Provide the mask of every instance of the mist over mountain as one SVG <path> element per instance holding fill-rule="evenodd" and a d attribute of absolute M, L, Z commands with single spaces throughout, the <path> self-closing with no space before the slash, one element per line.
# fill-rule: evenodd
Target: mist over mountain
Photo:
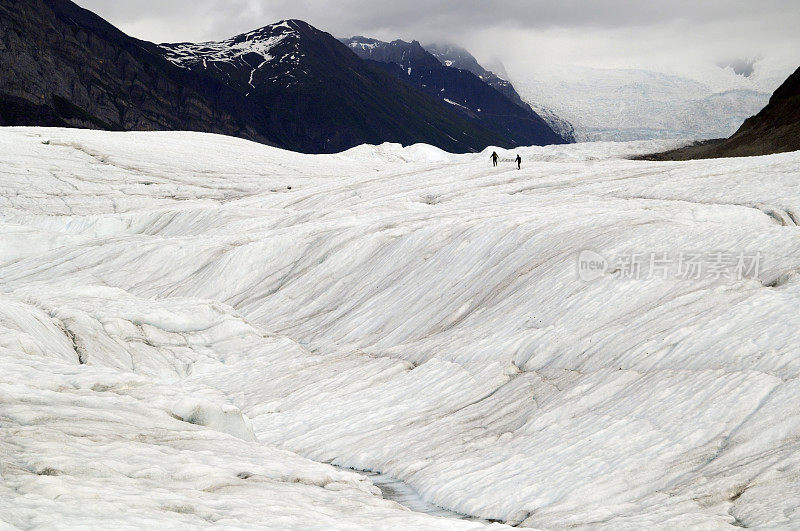
<path fill-rule="evenodd" d="M 800 150 L 800 67 L 771 95 L 768 103 L 760 112 L 744 121 L 735 133 L 726 139 L 715 140 L 659 154 L 642 157 L 653 160 L 682 160 L 729 157 L 755 156 Z"/>
<path fill-rule="evenodd" d="M 496 71 L 488 70 L 479 64 L 476 58 L 465 49 L 453 44 L 432 43 L 424 47 L 445 65 L 451 67 L 469 71 L 478 76 L 485 82 L 500 92 L 513 102 L 527 110 L 534 112 L 547 122 L 549 126 L 563 138 L 569 142 L 575 142 L 574 126 L 568 121 L 540 103 L 533 101 L 527 102 L 523 100 L 510 81 L 503 65 L 496 60 L 496 65 L 491 68 Z"/>
<path fill-rule="evenodd" d="M 756 113 L 767 104 L 770 93 L 753 80 L 732 74 L 722 80 L 710 76 L 704 79 L 648 70 L 630 69 L 604 69 L 573 66 L 550 65 L 542 67 L 524 79 L 515 80 L 515 84 L 524 100 L 544 106 L 574 125 L 577 141 L 611 140 L 621 141 L 666 138 L 697 139 L 725 137 L 733 133 L 746 118 Z"/>

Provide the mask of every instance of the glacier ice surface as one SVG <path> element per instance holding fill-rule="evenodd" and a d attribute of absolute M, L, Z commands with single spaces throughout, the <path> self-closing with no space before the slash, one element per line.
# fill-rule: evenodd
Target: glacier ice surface
<path fill-rule="evenodd" d="M 457 513 L 531 527 L 800 526 L 800 382 L 800 282 L 800 153 L 689 162 L 628 161 L 627 156 L 674 147 L 678 141 L 581 144 L 501 150 L 501 167 L 491 167 L 489 152 L 455 156 L 429 146 L 361 146 L 336 155 L 301 155 L 222 136 L 193 133 L 116 133 L 40 128 L 0 128 L 0 467 L 0 521 L 11 526 L 188 526 L 342 528 L 479 528 L 484 523 L 422 514 L 385 499 L 366 476 L 327 465 L 380 472 L 403 482 L 426 502 Z M 587 248 L 604 256 L 697 251 L 760 252 L 760 272 L 743 278 L 601 278 L 585 283 L 576 275 L 576 258 Z M 522 171 L 509 162 L 518 152 L 523 158 Z"/>

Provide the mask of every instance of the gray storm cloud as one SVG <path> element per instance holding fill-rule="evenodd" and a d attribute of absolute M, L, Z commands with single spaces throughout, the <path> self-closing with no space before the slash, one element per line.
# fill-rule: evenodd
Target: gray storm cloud
<path fill-rule="evenodd" d="M 583 0 L 544 1 L 540 0 L 416 0 L 400 2 L 393 0 L 149 0 L 77 0 L 80 5 L 96 12 L 133 36 L 158 42 L 217 40 L 283 19 L 297 17 L 337 36 L 365 35 L 388 39 L 453 42 L 465 46 L 483 61 L 499 59 L 517 73 L 544 62 L 598 67 L 668 69 L 672 71 L 758 57 L 785 65 L 800 64 L 800 3 L 795 0 L 710 0 L 701 2 L 681 0 L 607 0 L 602 2 Z"/>

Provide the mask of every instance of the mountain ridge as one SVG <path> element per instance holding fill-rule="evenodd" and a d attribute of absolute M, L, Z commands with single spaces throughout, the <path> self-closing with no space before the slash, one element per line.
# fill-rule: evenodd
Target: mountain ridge
<path fill-rule="evenodd" d="M 453 152 L 479 151 L 490 145 L 513 146 L 513 138 L 488 129 L 478 122 L 453 111 L 445 104 L 407 83 L 400 82 L 383 70 L 359 58 L 330 34 L 297 19 L 289 19 L 220 41 L 201 43 L 164 43 L 160 45 L 166 58 L 184 68 L 210 76 L 228 85 L 265 113 L 269 128 L 281 144 L 291 144 L 299 151 L 321 153 L 336 152 L 365 143 L 397 142 L 403 144 L 428 143 Z"/>
<path fill-rule="evenodd" d="M 514 103 L 523 108 L 538 115 L 558 134 L 568 142 L 576 142 L 574 126 L 568 121 L 546 106 L 536 103 L 524 101 L 509 79 L 504 67 L 500 65 L 503 71 L 498 74 L 491 70 L 483 67 L 471 53 L 462 47 L 449 43 L 431 43 L 423 47 L 446 66 L 470 71 L 486 83 L 494 88 Z"/>
<path fill-rule="evenodd" d="M 478 120 L 489 129 L 510 137 L 517 146 L 522 145 L 560 144 L 567 141 L 551 128 L 545 120 L 522 102 L 517 103 L 472 72 L 448 66 L 423 47 L 418 40 L 408 42 L 399 39 L 389 42 L 361 36 L 339 39 L 362 59 L 373 62 L 399 79 L 409 81 L 425 92 L 446 102 L 468 117 Z"/>
<path fill-rule="evenodd" d="M 312 153 L 342 151 L 360 144 L 394 142 L 404 144 L 427 143 L 452 152 L 475 152 L 491 145 L 507 148 L 516 144 L 510 137 L 491 130 L 439 100 L 358 57 L 331 36 L 297 19 L 271 25 L 223 41 L 224 45 L 212 50 L 209 43 L 169 48 L 131 37 L 95 14 L 67 0 L 0 0 L 0 125 L 60 126 L 112 130 L 187 130 L 231 135 L 286 149 Z M 302 34 L 302 46 L 318 60 L 282 54 L 277 65 L 245 47 L 249 37 L 265 51 L 291 45 L 296 34 Z M 215 64 L 211 70 L 188 64 L 187 53 L 205 52 L 205 65 Z M 293 33 L 265 44 L 265 32 L 288 32 Z M 228 64 L 210 56 L 227 48 L 231 53 Z M 281 74 L 280 82 L 270 82 L 269 72 Z"/>

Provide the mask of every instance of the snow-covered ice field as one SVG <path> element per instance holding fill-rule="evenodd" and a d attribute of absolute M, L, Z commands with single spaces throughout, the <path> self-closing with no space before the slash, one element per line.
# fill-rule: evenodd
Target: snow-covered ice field
<path fill-rule="evenodd" d="M 429 515 L 384 499 L 369 478 L 342 468 L 376 471 L 402 481 L 429 504 L 478 519 L 535 527 L 798 527 L 800 517 L 800 152 L 765 157 L 676 163 L 625 160 L 626 156 L 672 147 L 674 143 L 601 143 L 521 149 L 523 170 L 509 162 L 518 151 L 503 152 L 500 168 L 492 168 L 488 154 L 450 155 L 428 146 L 362 146 L 338 155 L 301 155 L 226 137 L 193 133 L 118 133 L 7 127 L 0 135 L 0 524 L 19 526 L 347 528 L 483 528 L 484 522 Z M 613 257 L 705 252 L 698 278 L 650 274 L 628 280 Z M 758 257 L 758 271 L 712 273 L 716 252 Z M 578 255 L 588 249 L 609 260 L 608 269 L 592 282 L 578 278 Z"/>

